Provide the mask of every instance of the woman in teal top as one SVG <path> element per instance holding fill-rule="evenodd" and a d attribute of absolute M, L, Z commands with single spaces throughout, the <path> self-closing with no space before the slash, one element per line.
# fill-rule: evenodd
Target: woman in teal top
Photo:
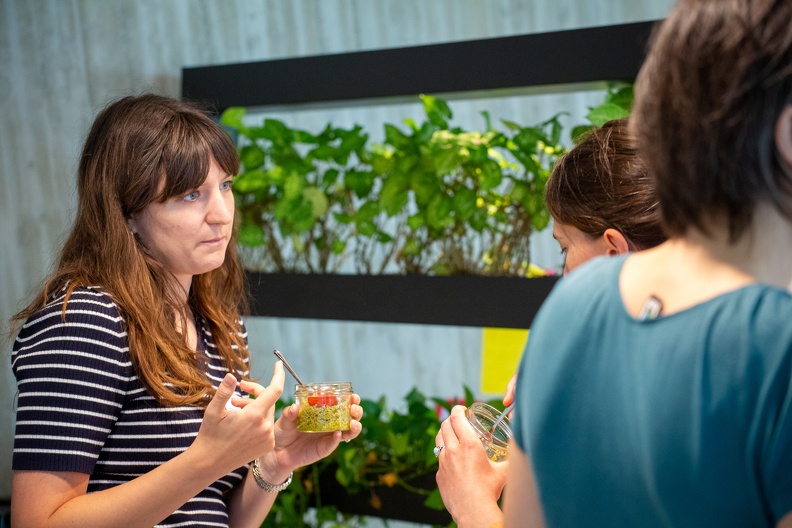
<path fill-rule="evenodd" d="M 518 445 L 530 454 L 548 526 L 770 526 L 792 508 L 792 389 L 792 297 L 782 288 L 751 283 L 658 318 L 641 318 L 624 307 L 618 284 L 625 257 L 595 260 L 564 280 L 538 316 L 518 378 L 517 408 L 529 411 L 519 415 L 516 434 Z"/>
<path fill-rule="evenodd" d="M 792 4 L 787 0 L 681 0 L 657 30 L 636 84 L 636 102 L 631 121 L 638 138 L 640 153 L 656 183 L 663 226 L 670 239 L 656 248 L 614 259 L 596 259 L 584 265 L 559 284 L 538 313 L 517 380 L 514 448 L 511 454 L 504 502 L 505 526 L 792 526 L 792 298 L 786 290 L 792 283 L 792 37 Z"/>

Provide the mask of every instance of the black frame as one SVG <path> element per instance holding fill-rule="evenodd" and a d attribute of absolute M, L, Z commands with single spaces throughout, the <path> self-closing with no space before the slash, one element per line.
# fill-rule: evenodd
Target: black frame
<path fill-rule="evenodd" d="M 250 315 L 277 317 L 420 324 L 528 329 L 541 304 L 559 279 L 553 276 L 532 278 L 476 276 L 360 275 L 314 274 L 279 274 L 247 272 L 252 300 Z"/>
<path fill-rule="evenodd" d="M 485 91 L 543 86 L 583 84 L 610 81 L 632 81 L 641 65 L 654 21 L 476 40 L 338 54 L 332 54 L 234 64 L 182 68 L 182 97 L 205 102 L 219 114 L 231 105 L 249 107 L 337 102 L 415 96 L 422 93 L 433 94 Z"/>

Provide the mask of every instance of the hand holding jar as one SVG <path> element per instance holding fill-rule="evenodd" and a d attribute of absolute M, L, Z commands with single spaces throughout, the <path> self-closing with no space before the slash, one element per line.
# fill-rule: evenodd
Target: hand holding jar
<path fill-rule="evenodd" d="M 436 439 L 439 466 L 436 480 L 446 508 L 458 525 L 481 526 L 488 526 L 496 519 L 502 519 L 502 514 L 497 504 L 506 481 L 507 462 L 495 462 L 490 458 L 479 434 L 467 414 L 474 415 L 475 408 L 468 409 L 463 406 L 454 406 L 450 415 L 442 424 Z M 484 425 L 477 428 L 484 433 L 489 432 Z"/>
<path fill-rule="evenodd" d="M 362 429 L 360 421 L 364 412 L 360 404 L 360 396 L 352 392 L 351 382 L 320 383 L 298 384 L 295 389 L 295 403 L 284 408 L 282 413 L 275 424 L 275 449 L 258 460 L 263 472 L 267 471 L 279 474 L 313 463 L 331 454 L 342 440 L 349 441 L 358 436 Z"/>

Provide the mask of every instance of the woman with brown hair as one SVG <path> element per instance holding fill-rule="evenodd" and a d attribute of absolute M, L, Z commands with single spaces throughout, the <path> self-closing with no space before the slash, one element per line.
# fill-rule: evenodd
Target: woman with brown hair
<path fill-rule="evenodd" d="M 564 273 L 568 272 L 596 256 L 611 256 L 653 247 L 665 241 L 666 237 L 661 228 L 655 186 L 637 152 L 635 140 L 628 128 L 628 119 L 609 121 L 590 132 L 587 137 L 557 161 L 546 186 L 545 202 L 553 220 L 553 236 L 558 241 L 565 256 Z"/>
<path fill-rule="evenodd" d="M 202 111 L 187 103 L 152 94 L 116 100 L 98 115 L 86 139 L 78 170 L 79 203 L 76 219 L 53 272 L 28 307 L 14 317 L 21 325 L 11 360 L 19 391 L 13 463 L 12 525 L 16 527 L 97 526 L 259 526 L 294 469 L 329 455 L 341 441 L 353 438 L 361 432 L 359 397 L 354 395 L 350 431 L 313 435 L 297 432 L 295 406 L 287 407 L 276 422 L 273 409 L 283 390 L 284 372 L 279 361 L 267 388 L 251 381 L 246 329 L 238 316 L 245 303 L 243 275 L 236 257 L 235 205 L 230 183 L 239 168 L 236 150 L 228 135 Z"/>
<path fill-rule="evenodd" d="M 788 0 L 680 0 L 654 32 L 648 54 L 637 79 L 635 105 L 630 119 L 638 140 L 639 151 L 655 183 L 663 227 L 670 239 L 657 247 L 625 256 L 591 262 L 559 283 L 538 312 L 521 365 L 516 389 L 514 433 L 504 504 L 506 526 L 654 526 L 792 527 L 792 378 L 792 265 L 792 3 Z"/>
<path fill-rule="evenodd" d="M 564 267 L 565 274 L 597 256 L 615 256 L 656 246 L 666 240 L 661 228 L 654 185 L 637 153 L 635 142 L 629 128 L 627 119 L 608 121 L 602 126 L 594 129 L 556 163 L 546 186 L 545 202 L 553 219 L 553 234 L 566 257 Z M 446 507 L 460 527 L 473 526 L 489 526 L 499 521 L 502 515 L 497 503 L 504 487 L 508 462 L 491 462 L 487 457 L 476 434 L 469 425 L 462 406 L 456 406 L 437 434 L 436 444 L 440 446 L 437 482 Z M 509 406 L 513 401 L 516 376 L 506 390 L 504 405 Z"/>

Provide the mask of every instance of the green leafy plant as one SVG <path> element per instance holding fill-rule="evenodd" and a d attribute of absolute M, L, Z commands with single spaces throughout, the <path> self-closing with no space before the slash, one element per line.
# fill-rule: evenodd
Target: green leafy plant
<path fill-rule="evenodd" d="M 529 238 L 532 232 L 546 227 L 549 218 L 543 202 L 544 186 L 553 162 L 564 149 L 559 145 L 561 126 L 557 116 L 535 126 L 525 127 L 506 121 L 506 133 L 493 129 L 485 113 L 485 131 L 467 131 L 449 126 L 452 111 L 444 101 L 430 96 L 421 96 L 427 120 L 420 124 L 405 119 L 408 128 L 405 132 L 393 125 L 385 124 L 385 143 L 371 149 L 372 170 L 381 181 L 380 192 L 363 202 L 361 209 L 367 213 L 343 219 L 355 223 L 358 232 L 393 241 L 394 250 L 391 254 L 403 273 L 441 275 L 459 274 L 526 275 L 530 261 Z M 395 227 L 390 232 L 385 228 L 386 222 Z M 368 226 L 378 217 L 373 230 Z"/>
<path fill-rule="evenodd" d="M 468 406 L 476 400 L 471 391 L 464 386 L 464 398 L 452 401 L 426 396 L 414 388 L 404 398 L 405 410 L 388 409 L 386 399 L 360 401 L 364 411 L 361 434 L 350 443 L 343 443 L 328 457 L 312 465 L 296 471 L 291 486 L 279 494 L 271 512 L 261 527 L 289 526 L 293 527 L 358 526 L 365 524 L 365 519 L 359 515 L 339 511 L 336 505 L 328 503 L 321 484 L 331 478 L 345 489 L 345 493 L 357 496 L 375 510 L 382 508 L 383 490 L 387 488 L 400 488 L 423 499 L 425 508 L 440 510 L 445 509 L 433 478 L 437 470 L 437 460 L 433 453 L 436 435 L 440 427 L 439 410 L 449 411 L 456 402 Z M 496 408 L 503 409 L 502 403 L 498 400 L 487 401 Z M 292 401 L 284 400 L 278 403 L 278 410 Z M 426 476 L 432 477 L 426 485 Z"/>
<path fill-rule="evenodd" d="M 503 119 L 496 128 L 485 111 L 481 130 L 465 130 L 451 125 L 452 111 L 444 100 L 423 94 L 424 121 L 404 120 L 405 129 L 386 122 L 383 142 L 369 145 L 369 135 L 360 125 L 347 129 L 327 125 L 319 134 L 291 128 L 281 121 L 265 118 L 260 125 L 245 124 L 246 109 L 234 106 L 223 113 L 220 120 L 237 138 L 242 171 L 233 184 L 240 216 L 240 249 L 245 267 L 256 271 L 327 273 L 337 272 L 347 260 L 358 274 L 394 273 L 436 275 L 468 274 L 485 275 L 533 276 L 544 274 L 530 263 L 530 235 L 547 227 L 549 218 L 544 202 L 544 187 L 555 162 L 566 150 L 560 113 L 538 124 L 527 126 Z M 579 142 L 592 127 L 629 115 L 633 99 L 632 84 L 610 84 L 602 104 L 589 108 L 586 123 L 571 128 L 571 142 Z"/>
<path fill-rule="evenodd" d="M 279 272 L 307 271 L 324 273 L 336 271 L 343 261 L 345 249 L 352 233 L 349 225 L 336 221 L 336 215 L 351 212 L 354 208 L 352 193 L 365 187 L 373 178 L 367 175 L 360 160 L 365 154 L 363 149 L 368 138 L 360 126 L 347 129 L 328 126 L 317 135 L 291 128 L 279 121 L 266 118 L 261 126 L 247 126 L 242 122 L 246 109 L 235 107 L 223 113 L 220 123 L 235 130 L 239 138 L 239 153 L 242 171 L 234 184 L 240 218 L 240 245 L 248 251 L 243 255 L 246 265 Z"/>
<path fill-rule="evenodd" d="M 547 226 L 548 216 L 543 203 L 544 184 L 555 159 L 563 150 L 560 143 L 561 126 L 557 116 L 530 128 L 504 121 L 505 131 L 493 129 L 485 113 L 486 131 L 467 131 L 450 127 L 451 110 L 444 100 L 422 95 L 426 119 L 421 125 L 406 119 L 407 131 L 386 123 L 384 143 L 368 146 L 368 134 L 359 126 L 346 130 L 328 125 L 319 135 L 291 128 L 279 121 L 266 118 L 259 127 L 244 124 L 245 108 L 230 108 L 222 114 L 221 123 L 237 133 L 242 171 L 234 183 L 240 214 L 240 243 L 247 268 L 281 272 L 334 272 L 351 255 L 356 272 L 379 274 L 394 264 L 400 273 L 427 274 L 492 274 L 525 275 L 530 261 L 529 235 Z"/>

